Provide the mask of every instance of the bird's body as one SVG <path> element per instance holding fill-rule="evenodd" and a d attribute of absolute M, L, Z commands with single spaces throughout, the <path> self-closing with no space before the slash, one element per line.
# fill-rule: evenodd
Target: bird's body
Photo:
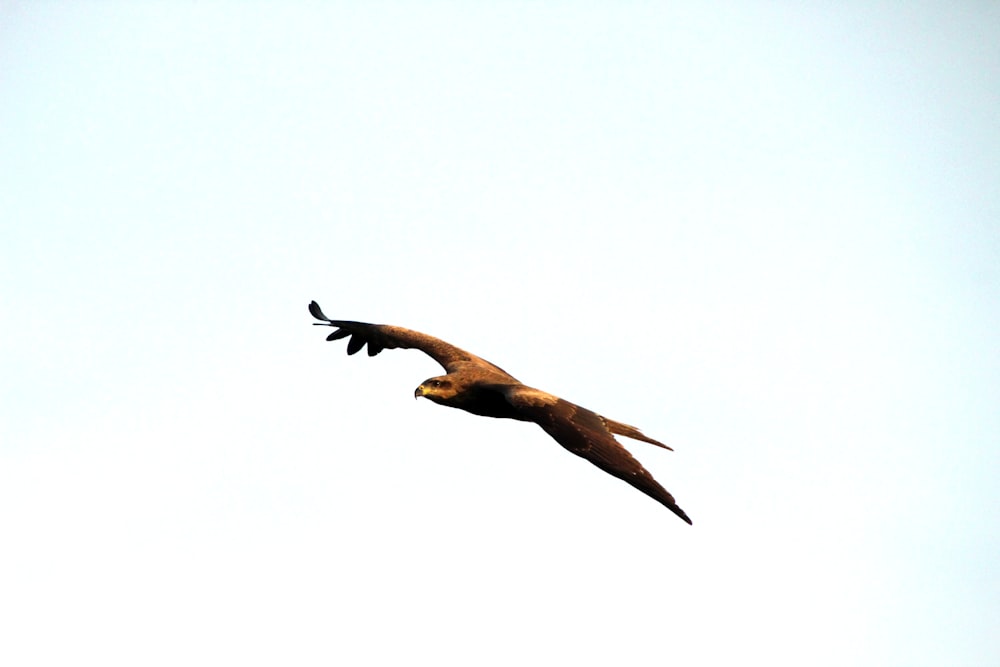
<path fill-rule="evenodd" d="M 314 324 L 336 327 L 326 340 L 334 340 L 350 336 L 347 353 L 353 355 L 367 344 L 369 357 L 385 349 L 404 348 L 419 349 L 443 366 L 447 373 L 424 381 L 415 391 L 415 396 L 481 416 L 535 422 L 563 447 L 655 499 L 690 524 L 691 520 L 673 498 L 631 454 L 612 435 L 622 435 L 667 449 L 671 448 L 643 434 L 636 428 L 607 418 L 546 392 L 526 386 L 501 368 L 479 357 L 429 335 L 400 327 L 330 319 L 325 316 L 314 300 L 309 307 L 310 313 L 320 321 Z"/>

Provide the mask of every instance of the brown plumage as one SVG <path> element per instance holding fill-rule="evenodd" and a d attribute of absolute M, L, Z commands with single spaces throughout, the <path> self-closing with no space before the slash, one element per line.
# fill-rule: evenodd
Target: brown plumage
<path fill-rule="evenodd" d="M 612 420 L 555 396 L 524 385 L 501 368 L 479 357 L 432 336 L 400 327 L 330 319 L 324 315 L 316 301 L 309 304 L 309 312 L 320 321 L 313 324 L 335 327 L 335 331 L 327 336 L 327 341 L 349 337 L 347 353 L 353 355 L 367 345 L 369 357 L 387 349 L 417 349 L 424 352 L 445 368 L 447 374 L 425 380 L 414 392 L 415 397 L 423 397 L 445 406 L 461 409 L 477 415 L 534 422 L 566 449 L 634 487 L 661 503 L 690 525 L 691 520 L 673 498 L 631 454 L 613 437 L 615 433 L 667 449 L 671 448 L 641 433 L 637 428 Z"/>

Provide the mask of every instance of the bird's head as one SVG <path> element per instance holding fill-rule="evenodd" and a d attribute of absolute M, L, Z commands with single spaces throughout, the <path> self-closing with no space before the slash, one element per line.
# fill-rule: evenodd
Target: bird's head
<path fill-rule="evenodd" d="M 414 392 L 415 398 L 424 397 L 438 403 L 446 403 L 456 395 L 458 391 L 452 380 L 446 376 L 427 379 L 417 387 Z"/>

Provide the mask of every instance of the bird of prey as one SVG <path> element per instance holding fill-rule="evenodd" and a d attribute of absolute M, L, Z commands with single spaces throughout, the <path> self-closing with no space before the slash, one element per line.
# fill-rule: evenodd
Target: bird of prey
<path fill-rule="evenodd" d="M 692 521 L 676 503 L 672 495 L 614 438 L 614 433 L 667 449 L 671 448 L 643 434 L 635 427 L 612 420 L 546 392 L 526 386 L 498 366 L 435 337 L 401 327 L 331 319 L 324 315 L 319 305 L 314 301 L 309 304 L 309 311 L 318 321 L 314 325 L 335 327 L 327 337 L 328 342 L 350 336 L 346 351 L 351 356 L 368 344 L 368 356 L 376 356 L 382 349 L 419 349 L 440 364 L 448 373 L 423 381 L 414 392 L 415 398 L 424 397 L 441 405 L 461 409 L 476 415 L 534 422 L 567 450 L 587 460 L 602 470 L 622 480 L 664 505 L 689 525 Z"/>

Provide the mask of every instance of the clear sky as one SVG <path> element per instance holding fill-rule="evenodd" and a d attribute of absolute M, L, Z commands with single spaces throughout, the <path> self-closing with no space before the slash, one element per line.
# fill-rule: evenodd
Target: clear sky
<path fill-rule="evenodd" d="M 917 667 L 1000 663 L 1000 8 L 975 2 L 641 2 L 106 3 L 8 2 L 0 4 L 0 664 L 139 665 L 441 665 L 622 664 Z M 343 342 L 326 343 L 305 309 L 314 298 L 335 318 L 400 324 L 445 338 L 502 366 L 525 382 L 641 428 L 677 451 L 626 443 L 691 515 L 694 525 L 565 451 L 532 424 L 482 419 L 413 399 L 413 388 L 440 369 L 417 351 L 346 357 Z"/>

